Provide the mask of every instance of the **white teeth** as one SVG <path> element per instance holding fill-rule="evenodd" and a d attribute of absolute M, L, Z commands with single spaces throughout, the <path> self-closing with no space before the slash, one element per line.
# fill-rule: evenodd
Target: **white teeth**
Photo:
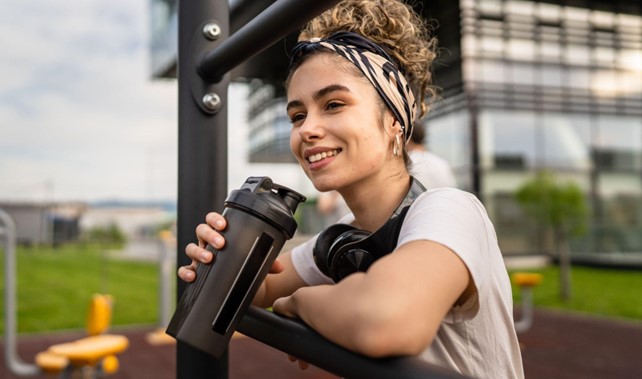
<path fill-rule="evenodd" d="M 330 157 L 337 155 L 339 151 L 337 150 L 331 150 L 333 151 L 328 151 L 312 155 L 307 158 L 310 163 L 313 163 L 325 158 Z"/>

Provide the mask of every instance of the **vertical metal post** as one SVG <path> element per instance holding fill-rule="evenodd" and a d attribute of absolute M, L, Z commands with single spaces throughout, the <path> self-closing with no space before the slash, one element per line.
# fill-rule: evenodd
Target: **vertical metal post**
<path fill-rule="evenodd" d="M 224 76 L 222 80 L 212 85 L 206 83 L 196 74 L 197 59 L 205 52 L 215 48 L 229 35 L 229 6 L 227 0 L 189 1 L 183 0 L 179 2 L 178 15 L 178 124 L 179 132 L 178 171 L 177 266 L 189 264 L 183 250 L 187 244 L 195 241 L 195 229 L 209 211 L 221 211 L 227 192 L 227 90 L 230 76 Z M 217 360 L 206 354 L 181 343 L 177 343 L 177 379 L 228 378 L 228 354 Z M 217 27 L 214 34 L 211 28 L 209 37 L 216 35 L 217 38 L 207 38 L 203 28 L 212 21 Z M 209 107 L 216 103 L 222 106 L 217 111 L 207 112 L 203 108 L 207 99 Z M 177 279 L 177 295 L 179 299 L 186 287 L 185 283 Z"/>
<path fill-rule="evenodd" d="M 15 374 L 21 376 L 33 376 L 39 374 L 40 370 L 38 366 L 24 363 L 18 355 L 17 348 L 17 316 L 16 293 L 17 289 L 16 282 L 16 227 L 14 221 L 4 210 L 0 209 L 0 240 L 4 240 L 5 269 L 4 267 L 5 281 L 5 300 L 4 304 L 5 314 L 5 360 L 10 371 Z"/>
<path fill-rule="evenodd" d="M 173 248 L 176 248 L 175 239 L 167 233 L 160 237 L 158 242 L 159 254 L 158 261 L 160 287 L 159 294 L 159 324 L 161 327 L 165 327 L 170 323 L 172 307 L 171 304 L 171 295 L 172 297 L 170 282 L 174 277 L 175 274 L 173 260 L 170 255 Z"/>

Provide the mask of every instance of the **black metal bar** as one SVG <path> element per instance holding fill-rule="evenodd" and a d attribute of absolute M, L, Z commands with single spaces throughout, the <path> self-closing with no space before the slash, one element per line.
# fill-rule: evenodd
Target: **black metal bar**
<path fill-rule="evenodd" d="M 229 34 L 229 6 L 227 0 L 179 1 L 178 56 L 178 125 L 179 130 L 178 169 L 177 262 L 179 266 L 189 264 L 183 248 L 195 239 L 194 230 L 210 210 L 221 210 L 227 194 L 227 97 L 228 76 L 214 86 L 201 82 L 196 73 L 196 57 L 220 44 Z M 181 343 L 177 343 L 177 379 L 223 379 L 228 377 L 228 359 L 226 354 L 219 361 L 206 354 Z M 217 113 L 205 113 L 198 102 L 205 92 L 217 94 L 223 105 Z M 215 41 L 207 40 L 202 33 L 203 25 L 212 20 L 216 20 L 221 32 L 219 39 Z M 185 283 L 177 279 L 177 295 L 179 299 L 186 288 Z M 195 88 L 203 93 L 196 93 Z"/>
<path fill-rule="evenodd" d="M 270 6 L 276 0 L 238 0 L 230 4 L 230 34 L 234 33 L 253 19 L 264 10 Z"/>
<path fill-rule="evenodd" d="M 236 330 L 286 353 L 296 356 L 309 363 L 345 378 L 384 379 L 392 378 L 401 379 L 452 379 L 465 377 L 444 370 L 429 364 L 417 358 L 404 357 L 377 359 L 368 358 L 345 349 L 329 341 L 298 320 L 290 319 L 256 307 L 251 306 Z"/>
<path fill-rule="evenodd" d="M 341 0 L 279 0 L 274 3 L 250 22 L 231 36 L 218 48 L 207 53 L 200 62 L 198 69 L 198 73 L 206 82 L 215 83 L 219 81 L 223 75 L 244 61 L 261 52 L 294 31 L 306 22 L 339 2 Z"/>

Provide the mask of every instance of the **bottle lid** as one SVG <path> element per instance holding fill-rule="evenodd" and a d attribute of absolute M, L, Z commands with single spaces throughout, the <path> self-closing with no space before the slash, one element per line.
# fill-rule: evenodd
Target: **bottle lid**
<path fill-rule="evenodd" d="M 225 206 L 240 209 L 253 215 L 269 223 L 283 231 L 287 239 L 291 239 L 298 226 L 294 218 L 294 214 L 299 204 L 306 200 L 305 196 L 288 188 L 275 183 L 268 177 L 250 177 L 246 181 L 238 190 L 233 190 L 225 201 Z"/>

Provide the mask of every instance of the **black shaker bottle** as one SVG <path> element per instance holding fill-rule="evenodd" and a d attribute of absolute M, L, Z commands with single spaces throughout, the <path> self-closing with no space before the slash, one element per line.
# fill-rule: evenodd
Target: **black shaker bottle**
<path fill-rule="evenodd" d="M 239 190 L 232 190 L 225 202 L 225 209 L 222 214 L 227 219 L 227 228 L 221 233 L 226 241 L 224 248 L 217 250 L 209 246 L 206 248 L 216 255 L 211 265 L 198 264 L 196 280 L 188 285 L 177 305 L 176 310 L 167 329 L 167 333 L 179 341 L 217 357 L 221 356 L 226 349 L 232 335 L 285 242 L 293 236 L 297 226 L 293 216 L 299 203 L 305 201 L 305 197 L 295 191 L 274 183 L 269 177 L 249 177 Z"/>

